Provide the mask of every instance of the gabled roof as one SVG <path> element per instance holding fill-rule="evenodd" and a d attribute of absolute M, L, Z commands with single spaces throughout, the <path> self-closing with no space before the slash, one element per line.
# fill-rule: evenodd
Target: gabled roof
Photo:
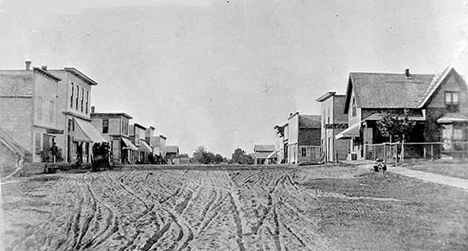
<path fill-rule="evenodd" d="M 430 101 L 432 96 L 436 93 L 439 87 L 447 80 L 449 76 L 453 76 L 460 82 L 465 83 L 465 80 L 457 73 L 453 67 L 447 67 L 440 73 L 434 76 L 433 80 L 432 80 L 419 103 L 417 108 L 422 108 Z M 465 86 L 466 88 L 466 83 Z"/>
<path fill-rule="evenodd" d="M 321 128 L 321 115 L 299 115 L 299 128 L 305 129 L 309 128 Z"/>
<path fill-rule="evenodd" d="M 361 108 L 417 108 L 420 102 L 424 97 L 426 90 L 434 78 L 434 74 L 411 74 L 409 78 L 403 73 L 371 73 L 351 72 L 349 76 L 345 110 L 347 113 L 351 96 L 351 90 L 354 89 L 356 100 L 356 105 Z"/>
<path fill-rule="evenodd" d="M 275 151 L 275 146 L 273 145 L 254 145 L 254 152 L 270 152 Z"/>

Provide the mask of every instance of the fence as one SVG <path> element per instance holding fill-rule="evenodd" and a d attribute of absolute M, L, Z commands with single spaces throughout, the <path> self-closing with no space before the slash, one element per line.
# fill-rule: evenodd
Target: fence
<path fill-rule="evenodd" d="M 387 163 L 391 164 L 392 163 L 396 164 L 402 162 L 413 160 L 428 159 L 432 160 L 437 159 L 464 159 L 468 158 L 468 142 L 458 142 L 446 141 L 444 142 L 411 142 L 399 143 L 401 142 L 393 143 L 371 144 L 365 144 L 365 159 L 368 160 L 382 159 Z"/>

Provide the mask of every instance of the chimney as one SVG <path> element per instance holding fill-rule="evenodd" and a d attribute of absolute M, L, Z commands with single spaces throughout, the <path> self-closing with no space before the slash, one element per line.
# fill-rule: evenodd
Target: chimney
<path fill-rule="evenodd" d="M 41 68 L 42 70 L 46 71 L 47 69 L 47 65 L 42 65 Z"/>
<path fill-rule="evenodd" d="M 31 66 L 31 61 L 30 60 L 26 60 L 25 63 L 25 68 L 26 70 L 30 70 Z"/>
<path fill-rule="evenodd" d="M 91 113 L 95 113 L 95 106 L 91 106 Z"/>
<path fill-rule="evenodd" d="M 411 70 L 407 68 L 406 67 L 405 72 L 406 77 L 409 77 L 407 78 L 411 77 L 410 71 Z"/>

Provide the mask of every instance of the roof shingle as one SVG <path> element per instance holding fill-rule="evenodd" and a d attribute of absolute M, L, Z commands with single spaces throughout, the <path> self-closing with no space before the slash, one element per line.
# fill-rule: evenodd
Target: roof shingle
<path fill-rule="evenodd" d="M 363 108 L 417 108 L 419 104 L 424 97 L 427 90 L 435 75 L 431 74 L 413 74 L 409 77 L 402 73 L 368 73 L 350 72 L 350 79 L 353 85 L 356 97 L 357 106 Z"/>
<path fill-rule="evenodd" d="M 299 128 L 303 129 L 308 128 L 321 128 L 321 116 L 319 115 L 299 115 Z"/>

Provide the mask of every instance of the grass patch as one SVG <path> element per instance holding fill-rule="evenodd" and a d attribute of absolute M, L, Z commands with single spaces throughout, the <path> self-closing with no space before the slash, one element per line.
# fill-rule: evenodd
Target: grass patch
<path fill-rule="evenodd" d="M 349 198 L 329 197 L 319 197 L 320 205 L 313 213 L 321 219 L 319 230 L 341 248 L 351 250 L 468 250 L 468 211 L 465 207 L 468 203 L 468 194 L 461 190 L 445 186 L 429 183 L 425 183 L 415 179 L 389 173 L 385 175 L 378 173 L 366 173 L 350 179 L 330 179 L 312 180 L 304 185 L 309 189 L 317 189 L 332 193 L 344 194 Z M 395 200 L 382 201 L 378 198 L 390 198 Z"/>

